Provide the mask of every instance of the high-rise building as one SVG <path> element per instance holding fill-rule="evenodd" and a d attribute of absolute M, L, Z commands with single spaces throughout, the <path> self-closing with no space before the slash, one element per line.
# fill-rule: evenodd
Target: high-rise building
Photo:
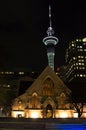
<path fill-rule="evenodd" d="M 54 71 L 54 61 L 55 51 L 54 47 L 58 42 L 58 38 L 54 36 L 53 37 L 54 31 L 52 27 L 51 16 L 51 6 L 49 6 L 49 15 L 50 21 L 50 25 L 47 31 L 47 38 L 46 36 L 43 40 L 43 42 L 47 47 L 47 54 L 48 60 L 48 64 Z"/>
<path fill-rule="evenodd" d="M 65 75 L 64 77 L 65 81 L 69 82 L 74 81 L 86 81 L 86 38 L 82 38 L 84 39 L 77 39 L 73 41 L 70 42 L 66 51 L 66 55 L 65 60 L 66 58 L 66 64 Z"/>
<path fill-rule="evenodd" d="M 20 69 L 15 70 L 17 71 L 8 71 L 10 70 L 6 71 L 8 70 L 4 71 L 0 71 L 0 88 L 3 88 L 3 90 L 8 90 L 12 91 L 10 90 L 14 91 L 15 96 L 17 96 L 21 94 L 23 90 L 23 93 L 28 87 L 29 86 L 30 86 L 35 79 L 36 79 L 39 74 L 39 72 L 35 71 L 26 71 L 25 69 L 21 69 L 21 72 Z"/>

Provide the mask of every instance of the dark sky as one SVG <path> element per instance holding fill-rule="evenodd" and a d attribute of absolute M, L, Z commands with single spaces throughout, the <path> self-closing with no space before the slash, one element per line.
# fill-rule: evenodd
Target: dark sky
<path fill-rule="evenodd" d="M 56 44 L 55 50 L 56 54 L 55 59 L 55 68 L 64 64 L 65 62 L 64 55 L 65 57 L 65 50 L 68 43 L 68 42 L 77 38 L 81 38 L 86 37 L 86 4 L 85 0 L 34 0 L 3 0 L 1 1 L 0 2 L 0 69 L 11 68 L 11 69 L 18 68 L 27 68 L 27 69 L 31 68 L 35 70 L 40 70 L 44 69 L 47 65 L 47 61 L 46 48 L 44 44 L 43 45 L 42 40 L 46 35 L 46 31 L 49 25 L 48 10 L 48 6 L 50 2 L 52 9 L 52 19 L 53 27 L 55 31 L 55 36 L 59 38 L 59 42 L 57 46 Z"/>

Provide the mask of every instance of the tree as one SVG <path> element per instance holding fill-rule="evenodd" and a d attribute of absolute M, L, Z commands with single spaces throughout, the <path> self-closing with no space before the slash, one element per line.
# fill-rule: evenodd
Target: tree
<path fill-rule="evenodd" d="M 75 110 L 78 115 L 78 119 L 79 118 L 81 117 L 83 112 L 83 108 L 85 104 L 83 99 L 80 97 L 75 97 L 75 99 L 72 95 L 70 98 L 71 98 L 71 102 L 72 106 Z"/>
<path fill-rule="evenodd" d="M 9 116 L 11 111 L 11 107 L 13 99 L 16 97 L 15 93 L 13 89 L 9 88 L 0 87 L 0 106 L 3 108 L 3 112 L 4 114 Z"/>
<path fill-rule="evenodd" d="M 83 112 L 83 108 L 84 104 L 83 102 L 78 103 L 76 102 L 74 103 L 73 101 L 73 105 L 75 109 L 75 110 L 78 114 L 78 118 L 80 118 Z"/>

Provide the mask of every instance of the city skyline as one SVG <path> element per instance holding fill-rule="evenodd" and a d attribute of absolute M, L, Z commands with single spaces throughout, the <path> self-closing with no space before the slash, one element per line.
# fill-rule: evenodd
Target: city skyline
<path fill-rule="evenodd" d="M 49 4 L 51 4 L 52 10 L 52 25 L 55 31 L 55 36 L 59 38 L 59 43 L 55 47 L 55 53 L 56 51 L 55 60 L 55 69 L 59 66 L 63 65 L 65 62 L 65 50 L 68 43 L 68 42 L 77 38 L 82 38 L 86 37 L 85 31 L 86 29 L 86 24 L 85 26 L 86 21 L 85 14 L 85 1 L 83 0 L 79 0 L 78 3 L 74 1 L 73 0 L 68 2 L 60 1 L 52 1 L 54 2 L 47 0 L 39 0 L 34 2 L 33 0 L 28 1 L 26 0 L 18 1 L 18 2 L 15 0 L 15 2 L 9 0 L 7 3 L 2 1 L 1 5 L 1 9 L 0 18 L 1 16 L 0 25 L 0 34 L 1 32 L 0 39 L 0 68 L 15 68 L 19 67 L 24 68 L 32 68 L 36 70 L 42 70 L 47 66 L 48 62 L 47 57 L 46 48 L 42 41 L 45 36 L 46 38 L 46 31 L 49 26 L 48 9 Z"/>

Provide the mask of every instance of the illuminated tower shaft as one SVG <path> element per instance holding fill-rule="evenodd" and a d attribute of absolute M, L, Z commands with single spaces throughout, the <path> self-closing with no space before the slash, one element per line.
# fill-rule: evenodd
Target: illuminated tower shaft
<path fill-rule="evenodd" d="M 53 37 L 54 31 L 52 27 L 51 16 L 51 6 L 49 6 L 49 13 L 50 25 L 47 31 L 47 38 L 46 36 L 43 40 L 43 42 L 47 47 L 47 54 L 48 60 L 48 64 L 54 71 L 54 62 L 55 50 L 54 46 L 58 43 L 58 38 L 54 36 Z"/>

